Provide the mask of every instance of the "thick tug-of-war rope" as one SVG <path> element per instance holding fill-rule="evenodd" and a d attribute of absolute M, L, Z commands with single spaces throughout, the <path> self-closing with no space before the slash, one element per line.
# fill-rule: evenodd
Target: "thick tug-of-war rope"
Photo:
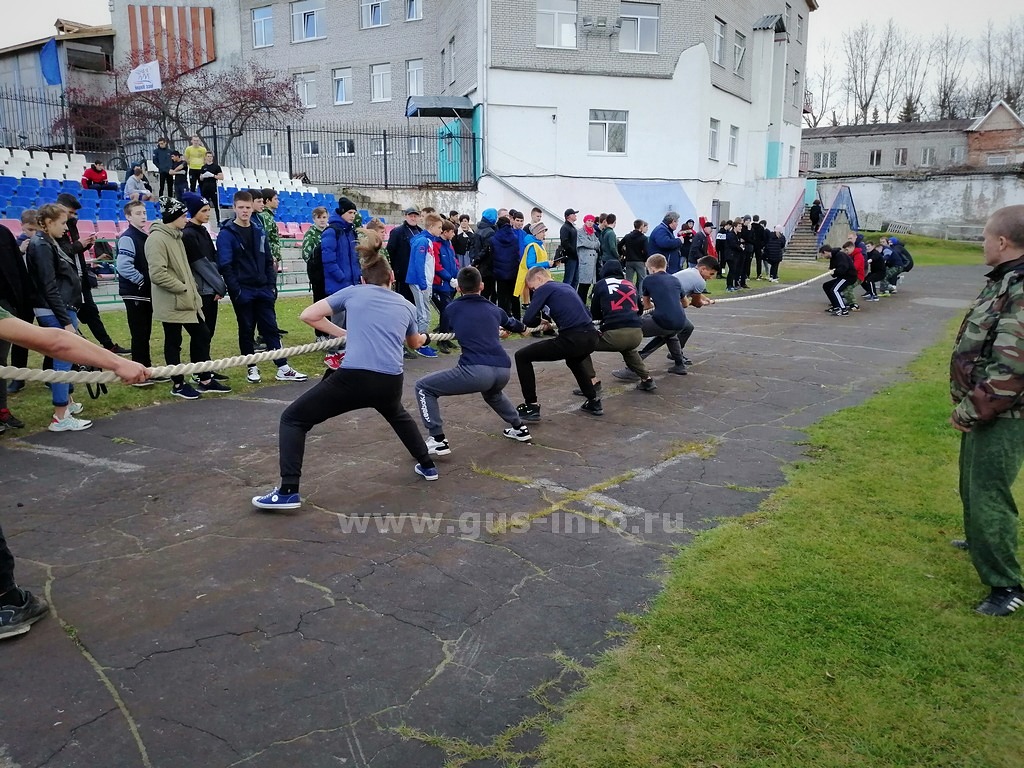
<path fill-rule="evenodd" d="M 153 367 L 153 377 L 187 376 L 193 374 L 225 370 L 229 368 L 247 366 L 281 358 L 293 357 L 314 352 L 334 350 L 345 345 L 345 339 L 334 338 L 288 348 L 269 350 L 249 355 L 229 357 L 210 361 Z M 66 372 L 2 366 L 0 370 L 0 379 L 53 383 L 102 384 L 120 381 L 117 375 L 110 371 L 74 371 Z M 728 298 L 716 299 L 714 304 L 765 298 L 797 289 L 827 277 L 831 273 L 824 273 L 801 283 L 768 292 Z M 454 333 L 429 333 L 430 342 L 455 340 Z M 540 328 L 527 328 L 525 334 L 536 332 Z"/>

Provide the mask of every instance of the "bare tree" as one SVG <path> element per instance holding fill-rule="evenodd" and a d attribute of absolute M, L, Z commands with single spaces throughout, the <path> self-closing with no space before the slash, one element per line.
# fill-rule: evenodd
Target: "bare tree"
<path fill-rule="evenodd" d="M 905 77 L 902 102 L 902 114 L 914 115 L 914 119 L 919 120 L 922 112 L 922 105 L 924 93 L 928 80 L 932 54 L 932 49 L 921 38 L 907 38 L 904 42 L 902 65 Z"/>
<path fill-rule="evenodd" d="M 964 79 L 964 69 L 970 47 L 969 40 L 955 33 L 949 25 L 931 39 L 934 84 L 933 101 L 931 108 L 932 117 L 939 120 L 955 119 L 966 115 L 966 83 Z"/>
<path fill-rule="evenodd" d="M 871 107 L 876 97 L 881 79 L 891 52 L 891 41 L 886 35 L 884 29 L 881 33 L 865 21 L 850 33 L 844 36 L 842 45 L 846 63 L 845 87 L 853 102 L 855 123 L 867 123 Z M 890 20 L 887 29 L 894 23 Z"/>
<path fill-rule="evenodd" d="M 807 86 L 811 96 L 810 112 L 805 112 L 803 116 L 808 127 L 818 127 L 827 114 L 833 110 L 837 84 L 833 53 L 831 43 L 827 41 L 822 45 L 822 63 L 820 69 L 808 77 Z"/>
<path fill-rule="evenodd" d="M 885 33 L 890 39 L 890 54 L 885 61 L 881 79 L 879 84 L 877 109 L 880 103 L 882 113 L 887 124 L 895 116 L 904 97 L 904 91 L 906 80 L 904 61 L 908 52 L 907 45 L 910 37 L 890 19 L 886 26 Z"/>
<path fill-rule="evenodd" d="M 999 36 L 996 57 L 999 67 L 998 89 L 997 96 L 1005 101 L 1019 114 L 1024 107 L 1024 15 L 1020 15 L 1003 26 Z"/>

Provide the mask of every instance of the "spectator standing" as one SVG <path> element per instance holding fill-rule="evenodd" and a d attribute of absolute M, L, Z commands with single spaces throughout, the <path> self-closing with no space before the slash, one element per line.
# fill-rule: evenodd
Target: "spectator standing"
<path fill-rule="evenodd" d="M 263 205 L 255 207 L 258 213 L 259 223 L 266 234 L 271 256 L 277 272 L 282 272 L 282 259 L 280 235 L 275 216 L 275 212 L 279 205 L 279 198 L 275 189 L 266 188 L 257 191 Z"/>
<path fill-rule="evenodd" d="M 406 275 L 406 283 L 413 294 L 416 311 L 416 321 L 419 333 L 426 334 L 429 326 L 431 298 L 433 287 L 435 269 L 440 249 L 440 236 L 442 232 L 442 217 L 435 213 L 428 213 L 424 219 L 424 230 L 414 237 L 410 245 L 410 253 L 409 264 Z M 416 353 L 424 357 L 432 358 L 437 356 L 437 352 L 427 343 L 415 349 Z"/>
<path fill-rule="evenodd" d="M 222 181 L 224 177 L 222 169 L 217 162 L 212 152 L 207 152 L 204 157 L 204 163 L 200 170 L 198 187 L 200 196 L 206 199 L 213 210 L 214 220 L 219 222 L 219 195 L 218 182 Z"/>
<path fill-rule="evenodd" d="M 650 255 L 661 254 L 666 258 L 669 272 L 673 273 L 681 269 L 682 255 L 682 241 L 674 234 L 679 224 L 679 213 L 670 210 L 663 218 L 662 222 L 655 226 L 650 235 L 648 249 Z"/>
<path fill-rule="evenodd" d="M 493 267 L 493 256 L 491 244 L 491 239 L 495 233 L 498 219 L 498 211 L 493 208 L 488 208 L 483 211 L 476 227 L 474 249 L 474 256 L 472 264 L 480 272 L 483 283 L 482 295 L 487 301 L 496 302 L 496 288 Z"/>
<path fill-rule="evenodd" d="M 578 235 L 575 223 L 577 219 L 578 210 L 571 208 L 567 208 L 564 213 L 564 220 L 559 233 L 559 246 L 561 250 L 561 260 L 564 264 L 563 282 L 570 284 L 575 290 L 579 284 L 579 260 L 577 252 Z"/>
<path fill-rule="evenodd" d="M 608 261 L 619 261 L 618 239 L 614 230 L 614 227 L 617 221 L 615 214 L 607 214 L 600 233 L 601 250 L 600 251 L 600 260 L 602 264 Z"/>
<path fill-rule="evenodd" d="M 809 215 L 812 229 L 816 234 L 819 230 L 822 218 L 822 205 L 820 199 L 815 199 L 812 204 L 809 210 Z"/>
<path fill-rule="evenodd" d="M 197 135 L 193 135 L 190 140 L 190 145 L 186 148 L 183 156 L 188 169 L 188 175 L 189 191 L 196 192 L 201 174 L 201 170 L 205 162 L 205 157 L 208 151 L 203 144 L 201 138 Z"/>
<path fill-rule="evenodd" d="M 968 549 L 973 566 L 990 593 L 974 610 L 987 616 L 1007 616 L 1024 606 L 1024 592 L 1018 553 L 1018 512 L 1012 488 L 1024 462 L 1024 204 L 1000 208 L 990 217 L 983 232 L 984 263 L 991 269 L 986 276 L 987 282 L 966 315 L 958 333 L 950 365 L 950 392 L 954 408 L 949 422 L 961 433 L 959 490 L 962 503 L 966 541 L 954 544 Z"/>
<path fill-rule="evenodd" d="M 577 231 L 578 278 L 577 293 L 586 306 L 588 294 L 591 286 L 597 282 L 597 266 L 601 245 L 598 232 L 595 227 L 595 215 L 584 215 L 583 228 Z"/>
<path fill-rule="evenodd" d="M 636 219 L 633 225 L 633 229 L 620 240 L 619 247 L 624 265 L 624 271 L 622 275 L 609 275 L 602 271 L 602 277 L 619 278 L 623 277 L 634 286 L 637 291 L 641 289 L 643 280 L 646 275 L 646 261 L 649 255 L 649 246 L 648 237 L 645 233 L 647 228 L 647 223 L 641 219 Z"/>
<path fill-rule="evenodd" d="M 756 265 L 756 279 L 759 280 L 765 279 L 762 276 L 764 270 L 764 250 L 768 235 L 767 228 L 758 215 L 754 215 L 751 225 L 753 240 L 754 257 Z"/>
<path fill-rule="evenodd" d="M 405 281 L 409 266 L 412 239 L 423 231 L 419 225 L 420 221 L 420 210 L 415 207 L 404 208 L 404 222 L 391 231 L 386 246 L 395 275 L 394 285 L 396 290 L 411 303 L 415 304 L 415 299 L 412 291 Z"/>
<path fill-rule="evenodd" d="M 685 223 L 680 226 L 676 233 L 682 245 L 680 260 L 681 264 L 691 267 L 696 263 L 696 259 L 690 259 L 690 251 L 695 233 L 694 228 L 694 220 L 688 219 Z"/>
<path fill-rule="evenodd" d="M 120 296 L 125 305 L 131 340 L 131 359 L 147 368 L 152 368 L 150 345 L 152 329 L 151 285 L 145 253 L 147 213 L 144 204 L 137 200 L 126 204 L 123 210 L 129 226 L 118 236 L 116 264 Z M 135 386 L 153 386 L 151 380 Z"/>
<path fill-rule="evenodd" d="M 172 178 L 170 172 L 172 166 L 171 149 L 169 145 L 169 140 L 165 137 L 160 137 L 157 142 L 157 146 L 153 149 L 152 161 L 158 172 L 159 177 L 158 188 L 158 196 L 173 195 L 175 191 Z"/>
<path fill-rule="evenodd" d="M 181 200 L 183 196 L 188 190 L 188 171 L 187 164 L 179 151 L 175 150 L 171 150 L 171 167 L 170 174 L 174 187 L 174 196 Z"/>
<path fill-rule="evenodd" d="M 497 305 L 509 315 L 517 319 L 521 317 L 520 300 L 516 297 L 515 286 L 524 246 L 520 244 L 520 230 L 516 230 L 510 218 L 498 218 L 496 231 L 490 240 L 492 263 L 496 286 Z"/>
<path fill-rule="evenodd" d="M 161 200 L 161 221 L 152 225 L 145 247 L 152 282 L 151 293 L 154 320 L 162 323 L 164 334 L 164 355 L 167 365 L 178 365 L 181 361 L 182 328 L 188 333 L 190 338 L 190 362 L 196 363 L 210 360 L 210 332 L 202 317 L 202 301 L 193 276 L 182 239 L 182 232 L 187 224 L 186 205 L 170 196 Z M 186 382 L 183 375 L 173 375 L 171 395 L 188 400 L 197 400 L 203 394 L 218 394 L 231 392 L 230 388 L 214 380 L 211 372 L 199 373 L 198 391 Z"/>
<path fill-rule="evenodd" d="M 182 241 L 193 277 L 202 302 L 202 314 L 212 342 L 217 325 L 219 302 L 227 293 L 227 287 L 218 269 L 216 248 L 207 226 L 213 209 L 207 200 L 193 193 L 186 193 L 185 202 L 190 220 L 182 231 Z M 218 380 L 227 379 L 215 373 L 213 377 Z"/>
<path fill-rule="evenodd" d="M 457 231 L 452 242 L 453 248 L 457 257 L 457 262 L 460 269 L 470 265 L 474 260 L 473 248 L 475 240 L 474 233 L 472 229 L 470 217 L 466 214 L 463 214 L 458 217 L 458 221 L 452 223 L 456 224 Z"/>
<path fill-rule="evenodd" d="M 779 266 L 784 257 L 784 254 L 787 242 L 782 230 L 782 226 L 776 226 L 771 233 L 767 234 L 765 244 L 763 250 L 763 258 L 768 270 L 768 280 L 773 283 L 778 283 Z"/>

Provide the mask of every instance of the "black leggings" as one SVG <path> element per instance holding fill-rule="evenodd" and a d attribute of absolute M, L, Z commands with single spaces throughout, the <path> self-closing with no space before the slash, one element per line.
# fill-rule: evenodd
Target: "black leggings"
<path fill-rule="evenodd" d="M 210 333 L 205 323 L 199 322 L 197 317 L 197 322 L 188 324 L 163 322 L 163 327 L 165 336 L 164 345 L 164 355 L 167 365 L 178 365 L 181 361 L 182 328 L 189 333 L 190 339 L 190 362 L 196 363 L 210 360 Z M 174 375 L 171 379 L 176 386 L 184 383 L 184 375 Z M 213 374 L 208 372 L 200 375 L 201 381 L 209 381 Z"/>
<path fill-rule="evenodd" d="M 0 528 L 0 596 L 13 589 L 16 585 L 14 574 L 15 563 L 14 558 L 7 545 L 2 528 Z"/>
<path fill-rule="evenodd" d="M 538 402 L 537 398 L 536 379 L 532 363 L 563 360 L 574 376 L 581 390 L 588 399 L 597 399 L 596 391 L 589 375 L 585 362 L 596 349 L 600 338 L 599 334 L 595 331 L 583 331 L 561 332 L 555 337 L 531 344 L 518 350 L 515 354 L 516 369 L 525 403 L 533 404 Z"/>
<path fill-rule="evenodd" d="M 78 311 L 79 324 L 85 324 L 96 338 L 97 342 L 106 349 L 110 349 L 115 345 L 101 319 L 99 310 L 90 292 L 83 292 L 83 302 Z"/>
<path fill-rule="evenodd" d="M 159 174 L 159 188 L 158 196 L 165 196 L 165 186 L 166 188 L 166 196 L 172 196 L 174 192 L 174 180 L 170 173 L 161 171 Z"/>
<path fill-rule="evenodd" d="M 147 368 L 152 366 L 150 347 L 152 328 L 152 306 L 150 302 L 128 298 L 124 298 L 127 319 L 131 340 L 131 359 Z"/>
<path fill-rule="evenodd" d="M 385 418 L 412 456 L 424 467 L 434 466 L 418 427 L 401 402 L 403 382 L 403 374 L 393 375 L 364 370 L 342 368 L 303 394 L 284 410 L 280 419 L 279 441 L 281 484 L 298 486 L 303 463 L 306 435 L 313 427 L 334 417 L 351 411 L 372 408 Z"/>
<path fill-rule="evenodd" d="M 517 319 L 521 319 L 521 308 L 520 299 L 514 293 L 516 280 L 511 280 L 497 279 L 496 283 L 497 301 L 498 306 L 508 314 Z"/>

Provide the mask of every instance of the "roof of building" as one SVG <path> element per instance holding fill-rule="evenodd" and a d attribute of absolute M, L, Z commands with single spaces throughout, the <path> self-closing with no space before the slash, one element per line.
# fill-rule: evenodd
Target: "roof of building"
<path fill-rule="evenodd" d="M 771 14 L 761 17 L 753 26 L 753 30 L 764 30 L 785 31 L 785 27 L 782 14 Z"/>
<path fill-rule="evenodd" d="M 976 121 L 972 119 L 957 119 L 953 120 L 925 121 L 900 123 L 886 123 L 831 126 L 812 128 L 804 128 L 802 132 L 803 138 L 831 138 L 893 134 L 902 134 L 968 131 Z"/>
<path fill-rule="evenodd" d="M 1003 99 L 997 103 L 993 105 L 991 109 L 984 115 L 975 119 L 967 130 L 970 131 L 979 131 L 981 127 L 994 113 L 1003 108 L 1024 128 L 1024 121 Z"/>
<path fill-rule="evenodd" d="M 53 23 L 56 31 L 56 38 L 58 42 L 86 39 L 100 37 L 113 36 L 115 32 L 112 25 L 94 26 L 59 18 Z M 54 36 L 52 35 L 47 37 L 14 45 L 0 49 L 0 56 L 11 53 L 42 46 Z"/>
<path fill-rule="evenodd" d="M 407 99 L 406 117 L 451 117 L 455 116 L 462 117 L 472 117 L 474 106 L 472 100 L 465 96 L 412 96 Z"/>

